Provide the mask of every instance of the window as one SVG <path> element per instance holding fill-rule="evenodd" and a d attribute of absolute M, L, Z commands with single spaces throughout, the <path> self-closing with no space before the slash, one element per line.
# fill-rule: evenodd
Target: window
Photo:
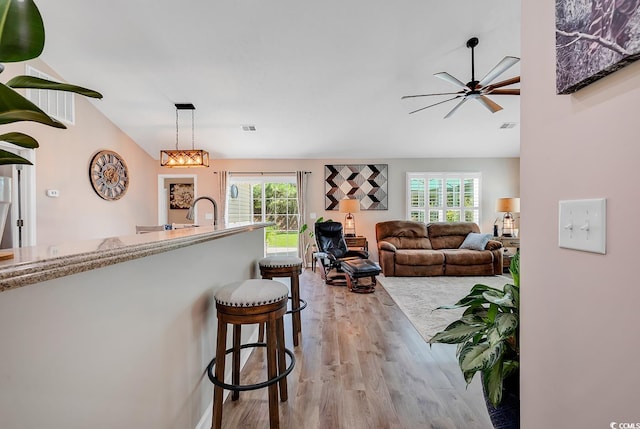
<path fill-rule="evenodd" d="M 466 221 L 480 223 L 480 191 L 481 173 L 421 173 L 407 173 L 407 184 L 408 196 L 407 219 L 424 222 L 445 222 Z"/>
<path fill-rule="evenodd" d="M 238 187 L 238 198 L 228 198 L 226 206 L 228 223 L 237 223 L 250 221 L 259 222 L 272 222 L 276 224 L 265 229 L 266 254 L 271 255 L 275 254 L 297 256 L 298 252 L 299 226 L 299 217 L 296 178 L 292 176 L 230 176 L 228 182 L 229 187 L 234 184 Z"/>
<path fill-rule="evenodd" d="M 26 98 L 37 106 L 49 115 L 60 121 L 70 124 L 74 124 L 75 120 L 74 101 L 74 94 L 70 92 L 62 91 L 34 89 L 26 89 Z M 56 79 L 30 66 L 26 66 L 26 75 L 45 79 L 53 81 L 57 81 Z"/>

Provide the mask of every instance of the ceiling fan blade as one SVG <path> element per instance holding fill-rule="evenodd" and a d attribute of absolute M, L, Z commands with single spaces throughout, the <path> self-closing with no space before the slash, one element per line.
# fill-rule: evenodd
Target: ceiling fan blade
<path fill-rule="evenodd" d="M 521 60 L 519 58 L 510 56 L 506 56 L 508 57 L 503 58 L 500 62 L 481 79 L 478 84 L 481 88 L 487 85 L 501 74 Z"/>
<path fill-rule="evenodd" d="M 502 87 L 511 85 L 520 82 L 520 76 L 518 76 L 508 79 L 489 85 L 482 89 L 491 91 L 491 90 Z"/>
<path fill-rule="evenodd" d="M 418 95 L 414 95 L 402 96 L 401 99 L 415 98 L 420 97 L 436 96 L 445 95 L 449 95 L 464 94 L 464 91 L 458 91 L 460 92 L 440 93 L 426 94 Z"/>
<path fill-rule="evenodd" d="M 468 98 L 466 97 L 465 97 L 443 118 L 446 119 L 450 117 L 466 102 Z"/>
<path fill-rule="evenodd" d="M 493 90 L 487 94 L 496 95 L 520 95 L 520 89 L 518 88 L 516 89 L 497 89 Z"/>
<path fill-rule="evenodd" d="M 463 88 L 465 91 L 470 89 L 464 84 L 464 83 L 459 80 L 448 73 L 446 72 L 442 72 L 434 74 L 434 76 L 446 81 L 456 86 Z"/>
<path fill-rule="evenodd" d="M 502 107 L 487 97 L 481 95 L 476 98 L 476 99 L 488 109 L 493 113 L 495 113 L 498 111 L 503 109 Z"/>
<path fill-rule="evenodd" d="M 455 97 L 454 97 L 447 100 L 441 101 L 419 109 L 409 112 L 409 114 L 412 114 L 426 109 L 437 105 L 442 104 L 446 102 L 451 101 L 455 99 L 462 97 L 460 95 Z"/>

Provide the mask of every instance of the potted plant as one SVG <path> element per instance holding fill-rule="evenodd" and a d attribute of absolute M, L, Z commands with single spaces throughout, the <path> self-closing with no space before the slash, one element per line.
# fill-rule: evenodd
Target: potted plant
<path fill-rule="evenodd" d="M 306 266 L 307 257 L 309 250 L 311 246 L 315 246 L 315 238 L 314 240 L 315 233 L 314 229 L 309 228 L 308 224 L 304 223 L 300 228 L 299 233 L 304 243 L 304 254 L 303 258 Z M 323 217 L 318 217 L 315 223 L 325 222 Z M 304 235 L 305 231 L 308 234 Z"/>
<path fill-rule="evenodd" d="M 496 429 L 519 428 L 519 283 L 519 252 L 512 258 L 510 269 L 513 279 L 513 284 L 504 284 L 503 290 L 480 284 L 473 286 L 468 295 L 451 306 L 442 306 L 437 309 L 466 308 L 461 318 L 448 325 L 443 331 L 437 333 L 429 340 L 430 344 L 436 343 L 457 344 L 456 356 L 467 385 L 471 382 L 475 374 L 480 372 L 489 414 Z"/>
<path fill-rule="evenodd" d="M 39 11 L 33 0 L 0 0 L 0 14 L 2 18 L 0 22 L 0 63 L 25 61 L 39 57 L 44 47 L 45 39 L 45 31 L 43 21 Z M 77 86 L 48 80 L 30 76 L 17 76 L 9 80 L 6 84 L 0 83 L 0 125 L 21 121 L 37 122 L 49 126 L 57 128 L 67 128 L 64 124 L 51 117 L 13 89 L 43 89 L 73 92 L 92 98 L 102 98 L 101 94 L 95 91 Z M 4 141 L 19 147 L 34 149 L 39 146 L 37 141 L 29 135 L 19 132 L 0 133 L 0 141 Z M 7 164 L 31 164 L 28 160 L 5 150 L 0 150 L 0 165 Z M 0 65 L 0 73 L 4 70 L 4 66 Z"/>

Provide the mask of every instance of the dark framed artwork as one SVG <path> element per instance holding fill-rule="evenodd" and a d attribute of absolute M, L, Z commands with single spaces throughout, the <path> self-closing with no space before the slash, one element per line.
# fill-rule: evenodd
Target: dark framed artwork
<path fill-rule="evenodd" d="M 633 62 L 640 58 L 640 0 L 556 0 L 556 90 L 559 95 L 572 93 Z"/>
<path fill-rule="evenodd" d="M 361 210 L 388 210 L 388 195 L 387 191 L 388 175 L 388 164 L 355 164 L 343 165 L 325 165 L 325 210 L 338 210 L 339 201 L 345 197 L 359 199 Z"/>
<path fill-rule="evenodd" d="M 194 185 L 186 183 L 174 183 L 169 185 L 169 206 L 171 210 L 180 209 L 189 209 L 193 201 L 194 197 Z"/>

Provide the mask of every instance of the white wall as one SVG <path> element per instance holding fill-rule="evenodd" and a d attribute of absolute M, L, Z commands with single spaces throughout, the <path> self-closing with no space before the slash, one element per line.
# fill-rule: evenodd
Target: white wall
<path fill-rule="evenodd" d="M 554 1 L 522 2 L 522 132 L 521 136 L 522 230 L 522 427 L 526 429 L 553 428 L 609 428 L 611 422 L 640 422 L 639 393 L 640 380 L 638 328 L 640 321 L 637 261 L 637 245 L 640 234 L 635 226 L 640 208 L 637 186 L 638 164 L 640 153 L 636 128 L 640 106 L 640 63 L 635 63 L 571 95 L 555 96 L 555 18 Z M 600 255 L 558 248 L 558 200 L 607 197 L 607 255 Z"/>

